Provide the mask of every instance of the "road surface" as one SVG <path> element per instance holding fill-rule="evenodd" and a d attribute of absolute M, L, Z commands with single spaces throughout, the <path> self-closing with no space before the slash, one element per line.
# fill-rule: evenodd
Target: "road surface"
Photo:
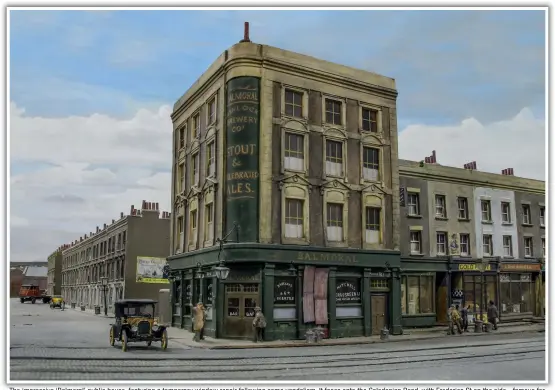
<path fill-rule="evenodd" d="M 189 347 L 170 340 L 168 350 L 162 352 L 156 344 L 149 348 L 144 344 L 132 345 L 127 353 L 108 344 L 109 325 L 113 320 L 71 310 L 52 310 L 44 304 L 20 304 L 18 300 L 10 299 L 10 380 L 74 380 L 180 380 L 269 380 L 273 381 L 288 380 L 341 380 L 456 381 L 536 381 L 545 379 L 545 339 L 543 333 L 528 333 L 479 337 L 450 337 L 428 340 L 346 346 L 236 350 L 211 350 Z"/>

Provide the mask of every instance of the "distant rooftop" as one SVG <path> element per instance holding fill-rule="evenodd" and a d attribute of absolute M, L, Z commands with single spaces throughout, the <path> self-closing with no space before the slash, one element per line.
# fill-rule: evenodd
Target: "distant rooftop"
<path fill-rule="evenodd" d="M 48 273 L 48 269 L 47 267 L 39 266 L 30 266 L 25 268 L 24 275 L 27 277 L 47 277 Z"/>

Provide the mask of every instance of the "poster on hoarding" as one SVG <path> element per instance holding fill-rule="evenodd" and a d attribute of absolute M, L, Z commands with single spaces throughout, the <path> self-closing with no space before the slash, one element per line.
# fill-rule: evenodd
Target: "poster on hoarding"
<path fill-rule="evenodd" d="M 137 264 L 136 281 L 140 283 L 169 283 L 168 278 L 167 266 L 167 262 L 165 258 L 153 257 L 149 257 L 137 256 Z"/>

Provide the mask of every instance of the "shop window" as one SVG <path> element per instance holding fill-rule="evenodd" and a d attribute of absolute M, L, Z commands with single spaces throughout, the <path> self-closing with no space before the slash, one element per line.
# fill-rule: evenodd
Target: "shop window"
<path fill-rule="evenodd" d="M 470 312 L 478 314 L 482 308 L 482 313 L 486 313 L 489 300 L 497 302 L 496 285 L 496 277 L 492 275 L 485 276 L 479 275 L 465 275 L 463 284 L 464 302 L 464 307 L 470 307 Z"/>
<path fill-rule="evenodd" d="M 228 298 L 227 307 L 227 316 L 232 317 L 239 317 L 240 311 L 240 302 L 239 298 Z"/>
<path fill-rule="evenodd" d="M 433 282 L 434 284 L 433 276 L 429 275 L 416 275 L 414 276 L 404 276 L 402 283 L 406 285 L 401 287 L 402 293 L 402 299 L 405 301 L 401 305 L 404 314 L 412 315 L 434 313 L 434 303 Z"/>
<path fill-rule="evenodd" d="M 535 286 L 532 282 L 532 274 L 516 274 L 500 274 L 501 307 L 501 313 L 513 313 L 534 312 L 534 288 Z"/>
<path fill-rule="evenodd" d="M 243 292 L 259 293 L 259 285 L 257 284 L 244 284 L 243 287 Z"/>
<path fill-rule="evenodd" d="M 254 317 L 255 315 L 255 309 L 258 305 L 256 299 L 252 298 L 244 298 L 244 307 L 245 317 Z"/>

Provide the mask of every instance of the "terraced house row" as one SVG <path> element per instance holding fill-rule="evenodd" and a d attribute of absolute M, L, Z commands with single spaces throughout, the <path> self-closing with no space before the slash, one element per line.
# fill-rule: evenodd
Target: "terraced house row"
<path fill-rule="evenodd" d="M 141 210 L 131 206 L 128 216 L 122 212 L 117 220 L 113 219 L 110 224 L 106 224 L 101 228 L 97 226 L 95 231 L 80 237 L 69 244 L 63 245 L 49 258 L 49 262 L 57 261 L 59 265 L 55 264 L 51 268 L 61 267 L 61 277 L 57 285 L 67 303 L 77 307 L 82 306 L 89 310 L 99 306 L 102 312 L 106 306 L 110 310 L 117 299 L 128 298 L 156 298 L 160 289 L 167 287 L 168 283 L 165 267 L 169 248 L 169 231 L 170 213 L 160 211 L 158 203 L 143 201 Z"/>

